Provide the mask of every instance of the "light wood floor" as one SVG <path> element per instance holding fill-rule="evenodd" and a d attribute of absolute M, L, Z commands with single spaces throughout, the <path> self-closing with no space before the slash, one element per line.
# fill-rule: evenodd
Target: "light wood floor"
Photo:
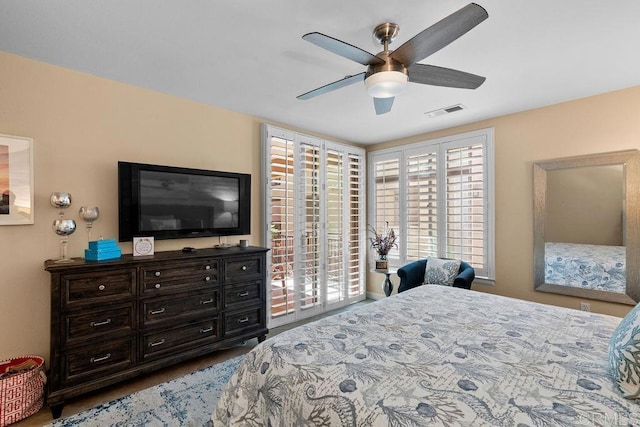
<path fill-rule="evenodd" d="M 217 351 L 210 355 L 198 358 L 133 379 L 79 397 L 66 402 L 62 414 L 63 418 L 127 395 L 188 374 L 195 371 L 200 370 L 248 352 L 258 344 L 257 339 L 251 339 L 244 344 L 227 349 Z M 268 335 L 270 337 L 299 325 L 327 316 L 352 309 L 374 301 L 368 299 L 343 308 L 288 325 L 271 329 Z M 41 426 L 54 420 L 48 407 L 44 407 L 37 413 L 32 416 L 12 425 L 18 427 Z"/>

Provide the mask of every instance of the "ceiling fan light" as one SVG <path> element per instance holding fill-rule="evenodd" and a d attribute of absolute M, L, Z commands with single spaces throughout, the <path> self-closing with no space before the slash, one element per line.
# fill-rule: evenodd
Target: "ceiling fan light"
<path fill-rule="evenodd" d="M 398 71 L 382 71 L 371 75 L 364 80 L 368 95 L 375 98 L 387 98 L 394 97 L 401 93 L 406 87 L 408 79 L 407 75 Z"/>

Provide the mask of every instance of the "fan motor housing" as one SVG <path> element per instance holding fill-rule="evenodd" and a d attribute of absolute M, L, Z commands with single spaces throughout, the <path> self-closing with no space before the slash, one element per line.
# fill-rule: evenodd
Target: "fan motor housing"
<path fill-rule="evenodd" d="M 385 61 L 383 64 L 375 65 L 369 65 L 367 71 L 365 75 L 365 79 L 370 76 L 379 72 L 388 71 L 395 71 L 400 72 L 408 76 L 408 72 L 406 67 L 400 62 L 389 57 L 390 51 L 386 50 L 378 53 L 376 56 Z"/>

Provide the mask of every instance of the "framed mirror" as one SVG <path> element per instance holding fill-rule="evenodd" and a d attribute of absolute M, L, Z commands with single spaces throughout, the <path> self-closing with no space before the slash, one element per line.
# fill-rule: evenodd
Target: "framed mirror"
<path fill-rule="evenodd" d="M 563 158 L 537 162 L 533 166 L 534 191 L 534 290 L 634 305 L 640 300 L 640 157 L 638 149 L 616 152 Z"/>

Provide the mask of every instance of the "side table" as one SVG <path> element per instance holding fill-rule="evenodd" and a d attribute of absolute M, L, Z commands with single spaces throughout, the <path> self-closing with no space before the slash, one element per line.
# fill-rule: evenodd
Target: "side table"
<path fill-rule="evenodd" d="M 382 283 L 382 289 L 388 298 L 391 294 L 394 287 L 390 277 L 391 274 L 397 274 L 397 269 L 388 269 L 383 270 L 379 269 L 373 269 L 370 271 L 386 275 Z"/>

